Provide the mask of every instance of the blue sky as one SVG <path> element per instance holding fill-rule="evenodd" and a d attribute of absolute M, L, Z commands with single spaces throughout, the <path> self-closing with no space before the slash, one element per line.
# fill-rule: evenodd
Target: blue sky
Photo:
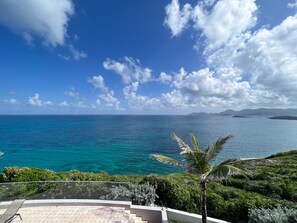
<path fill-rule="evenodd" d="M 132 0 L 122 1 L 110 0 L 106 1 L 76 0 L 0 0 L 0 114 L 184 114 L 201 111 L 214 112 L 230 109 L 269 107 L 280 108 L 296 107 L 297 93 L 297 1 L 281 0 L 268 1 L 264 0 L 203 0 L 199 1 L 181 0 L 154 0 L 146 1 Z"/>

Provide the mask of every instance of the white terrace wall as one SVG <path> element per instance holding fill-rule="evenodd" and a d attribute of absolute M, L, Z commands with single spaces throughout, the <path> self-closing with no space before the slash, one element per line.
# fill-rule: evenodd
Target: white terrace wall
<path fill-rule="evenodd" d="M 167 208 L 167 218 L 171 220 L 173 220 L 184 223 L 202 223 L 202 216 L 200 215 L 190 213 L 177 210 L 173 209 Z M 209 217 L 208 216 L 207 221 L 209 223 L 228 223 L 228 222 L 221 220 Z"/>

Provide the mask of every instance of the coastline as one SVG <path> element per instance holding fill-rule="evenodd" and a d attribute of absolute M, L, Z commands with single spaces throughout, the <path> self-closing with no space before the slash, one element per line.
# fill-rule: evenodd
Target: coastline
<path fill-rule="evenodd" d="M 291 208 L 297 208 L 297 150 L 285 152 L 272 155 L 263 159 L 241 159 L 235 160 L 232 164 L 244 169 L 249 174 L 242 174 L 229 178 L 221 183 L 215 182 L 209 182 L 208 198 L 209 216 L 234 222 L 242 221 L 247 223 L 247 215 L 249 208 L 253 207 L 264 208 L 272 208 L 279 204 Z M 110 175 L 106 172 L 96 173 L 80 172 L 75 170 L 68 172 L 55 172 L 50 170 L 46 170 L 26 167 L 22 168 L 14 167 L 6 167 L 0 176 L 1 186 L 4 187 L 11 182 L 28 182 L 30 185 L 24 185 L 22 190 L 10 188 L 10 194 L 14 196 L 25 192 L 27 197 L 33 196 L 46 196 L 39 194 L 49 193 L 53 198 L 61 196 L 61 190 L 66 190 L 71 199 L 79 192 L 79 196 L 98 196 L 98 186 L 93 185 L 102 182 L 127 183 L 138 184 L 149 183 L 155 187 L 158 198 L 155 204 L 163 206 L 194 213 L 200 213 L 200 208 L 196 203 L 200 198 L 198 177 L 187 173 L 176 173 L 164 175 L 151 174 L 149 175 Z M 2 193 L 0 190 L 0 196 L 3 200 L 5 190 L 2 187 Z M 69 194 L 69 190 L 74 192 Z"/>

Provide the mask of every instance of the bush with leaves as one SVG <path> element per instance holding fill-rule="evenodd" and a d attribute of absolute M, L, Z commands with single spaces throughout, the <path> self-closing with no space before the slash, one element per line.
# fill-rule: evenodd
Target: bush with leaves
<path fill-rule="evenodd" d="M 297 221 L 297 211 L 296 209 L 292 209 L 278 205 L 276 208 L 272 209 L 253 209 L 249 210 L 249 214 L 248 215 L 249 219 L 248 223 L 296 223 Z"/>
<path fill-rule="evenodd" d="M 153 185 L 151 185 L 147 182 L 143 184 L 128 184 L 124 186 L 125 185 L 114 186 L 111 188 L 111 192 L 107 195 L 99 197 L 101 198 L 99 199 L 118 200 L 118 199 L 122 200 L 131 199 L 133 204 L 140 205 L 145 205 L 147 206 L 152 205 L 155 203 L 155 199 L 158 197 L 156 193 L 156 191 Z"/>

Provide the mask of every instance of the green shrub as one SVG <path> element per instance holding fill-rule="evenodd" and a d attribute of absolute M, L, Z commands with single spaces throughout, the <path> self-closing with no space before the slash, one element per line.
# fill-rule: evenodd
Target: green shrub
<path fill-rule="evenodd" d="M 175 209 L 182 210 L 190 212 L 194 212 L 197 213 L 200 208 L 200 192 L 199 188 L 195 187 L 195 189 L 189 185 L 190 186 L 185 185 L 174 178 L 154 175 L 148 175 L 150 176 L 144 177 L 143 182 L 148 182 L 156 188 L 156 192 L 158 196 L 156 200 L 156 204 L 162 206 L 169 207 Z"/>
<path fill-rule="evenodd" d="M 85 183 L 79 181 L 103 181 L 126 182 L 134 184 L 141 184 L 148 183 L 156 188 L 155 192 L 159 196 L 155 202 L 158 205 L 168 207 L 193 213 L 201 214 L 200 210 L 201 206 L 199 182 L 199 178 L 193 174 L 185 173 L 162 175 L 150 175 L 146 176 L 132 175 L 109 175 L 105 172 L 97 173 L 88 173 L 75 170 L 68 172 L 56 172 L 33 168 L 7 167 L 0 176 L 0 182 L 41 181 L 54 181 L 58 180 L 69 181 L 76 181 L 69 183 L 35 183 L 25 186 L 17 185 L 13 186 L 3 185 L 0 188 L 0 200 L 12 200 L 20 197 L 36 199 L 57 198 L 82 198 L 97 199 L 101 196 L 109 194 L 114 183 Z M 207 207 L 209 216 L 233 222 L 248 222 L 248 216 L 249 210 L 260 209 L 271 209 L 275 208 L 279 205 L 291 209 L 297 208 L 297 152 L 283 154 L 270 159 L 266 159 L 238 161 L 241 166 L 246 167 L 249 171 L 249 175 L 239 175 L 229 178 L 221 184 L 213 182 L 208 184 L 207 199 Z M 137 197 L 138 192 L 134 194 L 133 203 L 143 203 L 143 195 Z M 147 189 L 141 188 L 139 193 L 146 194 Z"/>
<path fill-rule="evenodd" d="M 63 174 L 67 180 L 74 181 L 100 181 L 108 179 L 108 174 L 107 172 L 93 173 L 85 172 L 81 172 L 77 170 L 72 170 L 68 172 Z"/>
<path fill-rule="evenodd" d="M 143 205 L 147 206 L 152 205 L 155 203 L 155 199 L 158 197 L 155 190 L 154 186 L 150 185 L 147 181 L 146 183 L 137 185 L 135 184 L 130 184 L 117 186 L 113 186 L 110 193 L 108 195 L 102 196 L 99 198 L 102 199 L 115 200 L 119 199 L 124 200 L 128 198 L 131 199 L 133 204 L 138 205 Z"/>
<path fill-rule="evenodd" d="M 264 208 L 257 209 L 253 209 L 249 210 L 248 216 L 249 218 L 249 223 L 296 223 L 297 221 L 297 210 L 295 209 L 290 209 L 286 207 L 281 207 L 279 204 L 276 208 L 270 209 L 262 209 Z"/>
<path fill-rule="evenodd" d="M 54 172 L 50 170 L 42 170 L 42 169 L 23 167 L 25 168 L 13 167 L 5 167 L 3 171 L 2 176 L 2 180 L 8 182 L 17 182 L 36 181 L 45 181 L 56 180 L 60 180 L 60 177 Z"/>

